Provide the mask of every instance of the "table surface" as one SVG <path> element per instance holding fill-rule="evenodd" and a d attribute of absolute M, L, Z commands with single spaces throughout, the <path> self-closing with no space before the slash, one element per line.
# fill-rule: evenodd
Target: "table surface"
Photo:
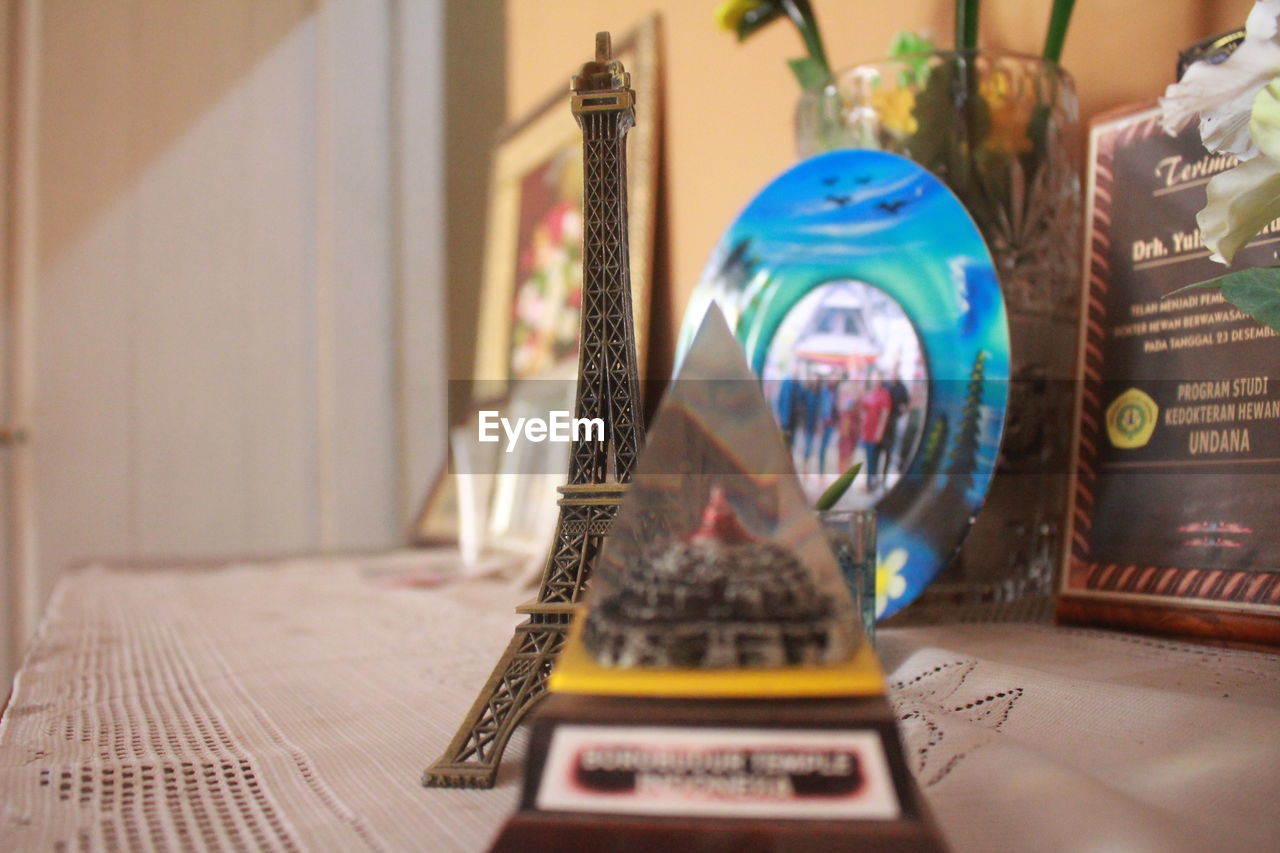
<path fill-rule="evenodd" d="M 363 558 L 302 559 L 201 568 L 89 567 L 69 574 L 60 584 L 20 673 L 0 730 L 0 850 L 483 850 L 517 801 L 525 733 L 515 734 L 496 788 L 487 791 L 423 789 L 420 772 L 442 751 L 519 621 L 512 608 L 530 594 L 505 580 L 456 577 L 448 552 L 406 552 Z M 954 850 L 1273 851 L 1280 847 L 1280 660 L 1277 656 L 1099 631 L 1026 625 L 969 625 L 883 630 L 878 644 L 911 768 Z"/>

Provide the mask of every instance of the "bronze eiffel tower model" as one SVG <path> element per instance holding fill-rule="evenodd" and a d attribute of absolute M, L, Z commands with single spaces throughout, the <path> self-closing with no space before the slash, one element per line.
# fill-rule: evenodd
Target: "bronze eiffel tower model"
<path fill-rule="evenodd" d="M 634 123 L 634 93 L 630 88 L 630 75 L 612 58 L 609 33 L 597 33 L 595 61 L 586 63 L 571 83 L 572 111 L 583 132 L 584 178 L 583 292 L 575 418 L 602 418 L 606 441 L 573 443 L 567 484 L 560 487 L 559 514 L 555 537 L 544 568 L 537 599 L 516 608 L 529 618 L 515 629 L 514 636 L 443 755 L 423 774 L 424 785 L 439 787 L 492 787 L 505 746 L 518 723 L 545 691 L 546 680 L 566 635 L 575 607 L 587 584 L 597 555 L 615 517 L 644 438 L 630 285 L 625 134 Z"/>

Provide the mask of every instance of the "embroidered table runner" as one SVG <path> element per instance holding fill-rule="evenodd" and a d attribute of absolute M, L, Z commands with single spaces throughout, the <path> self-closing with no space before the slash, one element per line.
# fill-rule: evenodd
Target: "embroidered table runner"
<path fill-rule="evenodd" d="M 529 593 L 493 579 L 451 578 L 453 555 L 418 551 L 374 557 L 295 560 L 194 569 L 132 569 L 95 566 L 68 574 L 57 589 L 19 678 L 0 730 L 0 850 L 482 851 L 516 805 L 524 733 L 516 732 L 495 790 L 423 789 L 419 774 L 443 749 L 519 621 L 512 608 Z M 1280 848 L 1280 662 L 1275 656 L 1095 631 L 1012 625 L 971 625 L 882 630 L 880 648 L 913 769 L 954 850 L 1268 851 Z"/>

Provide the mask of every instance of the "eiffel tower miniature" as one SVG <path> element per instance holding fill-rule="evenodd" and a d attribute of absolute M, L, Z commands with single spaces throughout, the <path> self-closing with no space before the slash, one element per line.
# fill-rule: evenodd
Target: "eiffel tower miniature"
<path fill-rule="evenodd" d="M 583 292 L 575 418 L 602 418 L 606 442 L 574 441 L 567 484 L 561 487 L 557 531 L 544 568 L 537 598 L 516 608 L 529 618 L 515 629 L 515 634 L 443 755 L 423 775 L 423 784 L 434 787 L 492 787 L 507 740 L 524 715 L 544 693 L 548 674 L 564 641 L 576 605 L 589 580 L 591 570 L 617 511 L 644 439 L 629 272 L 625 134 L 634 123 L 634 96 L 627 71 L 612 57 L 609 32 L 597 33 L 595 61 L 586 63 L 571 82 L 572 111 L 583 132 L 584 174 Z"/>

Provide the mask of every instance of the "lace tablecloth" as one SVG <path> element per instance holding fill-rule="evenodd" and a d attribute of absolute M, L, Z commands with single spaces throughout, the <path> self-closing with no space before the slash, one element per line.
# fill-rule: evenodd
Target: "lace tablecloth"
<path fill-rule="evenodd" d="M 92 567 L 69 574 L 57 589 L 0 727 L 0 850 L 269 850 L 274 851 L 483 850 L 516 803 L 524 733 L 517 733 L 495 790 L 426 790 L 417 783 L 422 769 L 441 752 L 519 620 L 511 608 L 529 593 L 497 580 L 439 580 L 449 556 L 399 554 L 367 559 L 300 560 L 183 570 Z M 884 629 L 879 644 L 911 765 L 954 851 L 1275 851 L 1280 846 L 1280 663 L 1276 656 L 1095 631 L 1005 625 Z"/>

